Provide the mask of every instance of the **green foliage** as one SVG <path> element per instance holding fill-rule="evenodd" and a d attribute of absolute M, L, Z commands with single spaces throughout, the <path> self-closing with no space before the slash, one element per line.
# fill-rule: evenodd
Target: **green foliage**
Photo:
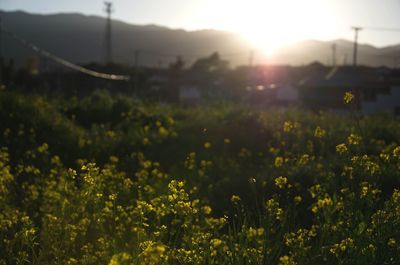
<path fill-rule="evenodd" d="M 202 106 L 185 109 L 170 105 L 152 105 L 99 90 L 84 98 L 51 98 L 2 91 L 0 97 L 0 197 L 0 264 L 312 264 L 400 264 L 400 123 L 396 117 L 386 116 L 366 117 L 359 120 L 327 113 L 312 113 L 295 109 L 272 109 L 265 111 L 227 104 Z"/>

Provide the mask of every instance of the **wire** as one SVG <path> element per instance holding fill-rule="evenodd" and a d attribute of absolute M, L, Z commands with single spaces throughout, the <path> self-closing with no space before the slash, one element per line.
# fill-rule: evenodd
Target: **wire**
<path fill-rule="evenodd" d="M 103 73 L 97 72 L 83 67 L 70 62 L 55 55 L 43 49 L 10 31 L 2 31 L 13 38 L 19 41 L 30 48 L 34 51 L 66 67 L 74 70 L 94 77 L 99 78 L 117 81 L 127 81 L 131 78 L 126 75 L 119 75 Z"/>
<path fill-rule="evenodd" d="M 393 28 L 377 27 L 363 27 L 363 29 L 375 31 L 387 31 L 396 32 L 400 32 L 400 28 Z"/>

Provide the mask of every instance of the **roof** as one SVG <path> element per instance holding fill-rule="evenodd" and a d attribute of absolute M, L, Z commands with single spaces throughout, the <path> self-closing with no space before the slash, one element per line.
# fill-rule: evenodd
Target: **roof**
<path fill-rule="evenodd" d="M 336 67 L 322 73 L 318 73 L 310 76 L 300 81 L 299 85 L 303 87 L 336 88 L 375 87 L 380 86 L 387 86 L 386 78 L 385 74 L 378 70 L 373 68 L 357 67 L 350 67 Z"/>

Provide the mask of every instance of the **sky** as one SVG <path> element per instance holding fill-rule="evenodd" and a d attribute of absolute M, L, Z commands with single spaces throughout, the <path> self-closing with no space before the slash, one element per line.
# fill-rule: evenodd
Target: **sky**
<path fill-rule="evenodd" d="M 351 26 L 360 26 L 365 28 L 359 35 L 359 43 L 367 43 L 380 47 L 400 43 L 400 31 L 379 31 L 371 30 L 367 28 L 400 28 L 400 0 L 258 0 L 113 0 L 114 9 L 113 18 L 135 24 L 155 24 L 169 27 L 189 30 L 210 29 L 226 30 L 239 33 L 259 47 L 269 53 L 282 46 L 306 39 L 329 40 L 342 38 L 352 40 L 354 35 Z M 45 14 L 51 13 L 70 12 L 105 16 L 103 0 L 70 0 L 66 1 L 44 0 L 0 0 L 0 9 L 9 11 L 16 10 Z"/>

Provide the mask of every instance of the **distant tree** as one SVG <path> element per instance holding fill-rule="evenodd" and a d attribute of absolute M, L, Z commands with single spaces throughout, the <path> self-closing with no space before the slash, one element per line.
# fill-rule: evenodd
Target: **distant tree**
<path fill-rule="evenodd" d="M 184 66 L 184 62 L 180 56 L 178 56 L 175 62 L 171 63 L 169 66 L 169 70 L 172 72 L 181 72 L 183 70 Z"/>
<path fill-rule="evenodd" d="M 214 52 L 214 53 L 207 57 L 198 59 L 192 66 L 190 70 L 206 73 L 220 72 L 224 72 L 228 70 L 229 62 L 225 60 L 222 60 L 217 52 Z"/>
<path fill-rule="evenodd" d="M 184 62 L 180 56 L 178 56 L 175 62 L 171 63 L 168 68 L 168 88 L 167 95 L 166 95 L 168 100 L 174 102 L 178 102 L 179 98 L 179 92 L 181 84 L 182 74 L 184 66 Z"/>

